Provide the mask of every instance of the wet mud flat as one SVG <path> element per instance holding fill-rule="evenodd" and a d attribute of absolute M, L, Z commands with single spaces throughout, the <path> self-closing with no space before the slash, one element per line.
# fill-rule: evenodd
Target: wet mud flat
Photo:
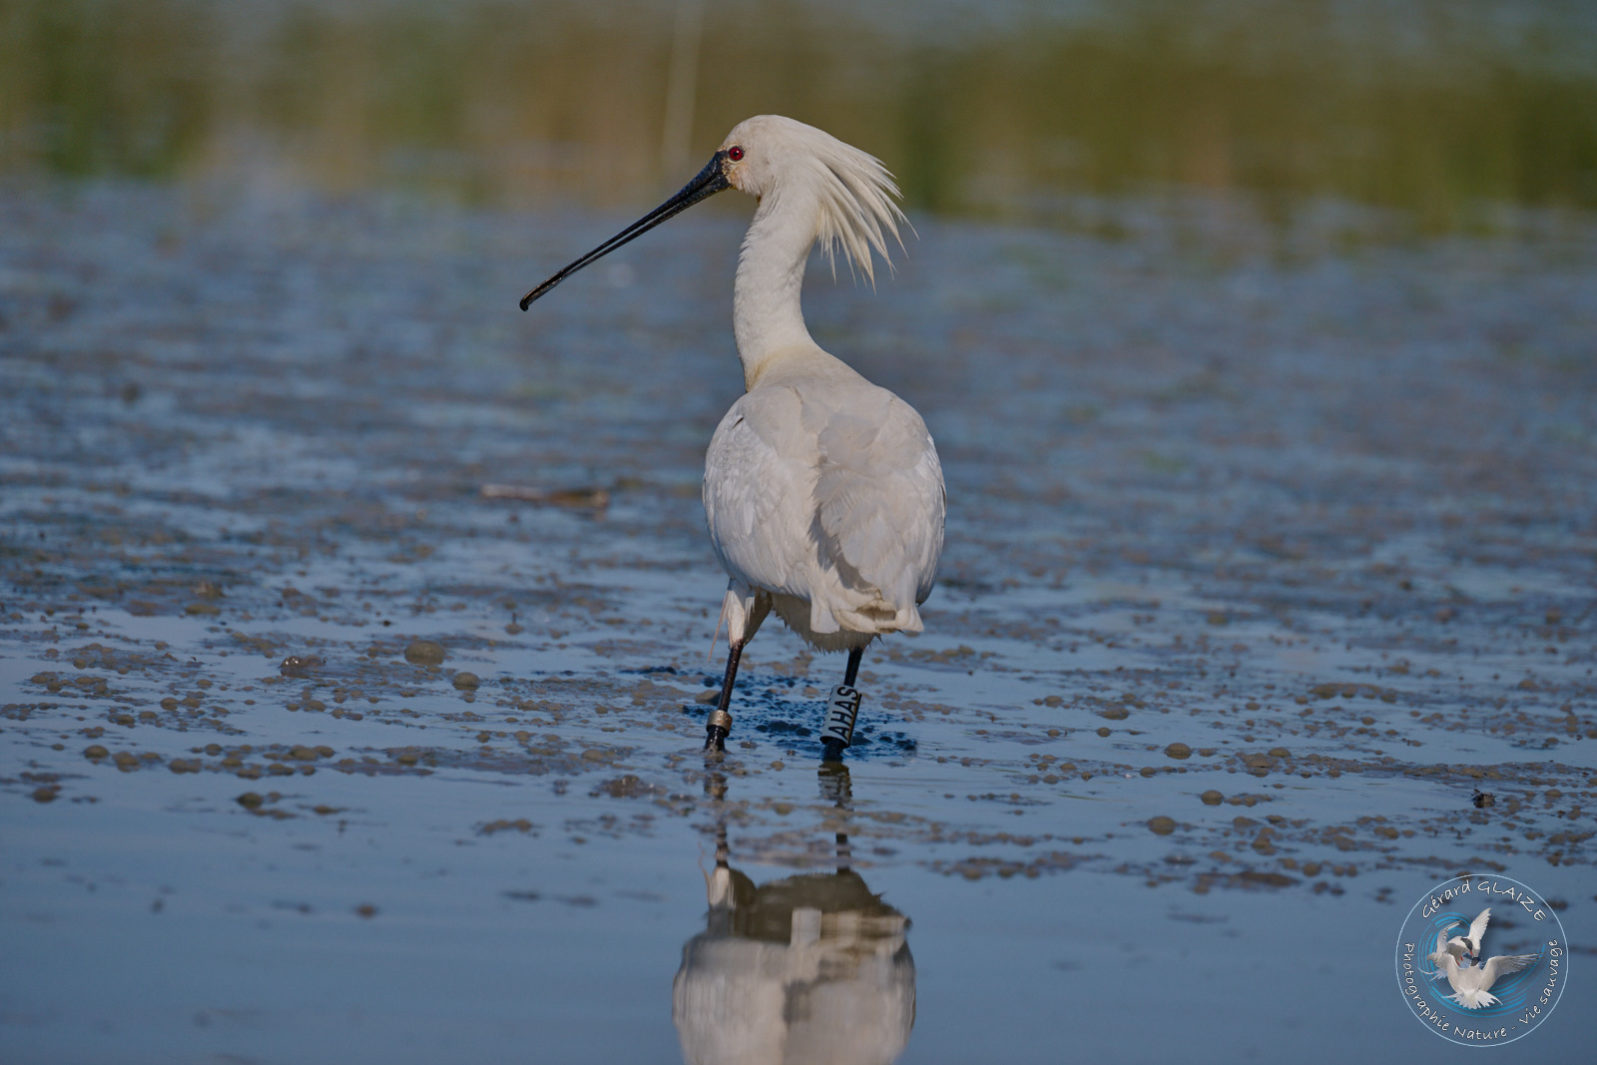
<path fill-rule="evenodd" d="M 1321 206 L 1276 227 L 1237 203 L 1108 201 L 1076 205 L 1083 231 L 1051 232 L 916 220 L 920 237 L 878 291 L 812 276 L 806 304 L 817 339 L 921 409 L 941 448 L 950 496 L 948 547 L 924 636 L 881 642 L 866 655 L 861 737 L 844 775 L 820 771 L 817 731 L 842 659 L 809 654 L 775 622 L 748 648 L 727 756 L 708 763 L 697 749 L 721 661 L 710 645 L 723 581 L 703 532 L 697 485 L 705 442 L 740 385 L 727 319 L 741 213 L 718 207 L 664 229 L 522 316 L 520 292 L 626 219 L 475 212 L 387 199 L 252 198 L 102 183 L 0 196 L 0 853 L 0 1050 L 16 1061 L 702 1060 L 726 1040 L 833 1037 L 876 1060 L 1162 1060 L 1200 1043 L 1261 1059 L 1457 1053 L 1403 1016 L 1389 962 L 1404 911 L 1456 871 L 1502 872 L 1550 896 L 1574 945 L 1564 1010 L 1522 1043 L 1526 1053 L 1569 1059 L 1593 1003 L 1593 810 L 1597 803 L 1597 228 L 1581 217 L 1521 216 L 1493 236 L 1420 239 L 1386 217 Z M 786 965 L 789 1008 L 716 1012 L 714 990 Z M 1497 947 L 1525 946 L 1535 930 L 1504 912 Z"/>

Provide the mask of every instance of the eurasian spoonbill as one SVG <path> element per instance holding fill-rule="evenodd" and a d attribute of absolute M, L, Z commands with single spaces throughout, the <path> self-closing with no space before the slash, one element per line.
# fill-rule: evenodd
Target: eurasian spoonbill
<path fill-rule="evenodd" d="M 850 742 L 861 698 L 855 686 L 863 649 L 880 634 L 923 631 L 918 607 L 931 592 L 943 543 L 946 499 L 938 455 L 922 418 L 910 405 L 821 349 L 808 333 L 801 311 L 801 286 L 810 250 L 819 241 L 834 266 L 839 249 L 849 264 L 874 282 L 872 253 L 888 258 L 887 238 L 898 240 L 898 188 L 879 160 L 815 128 L 782 116 L 755 116 L 736 125 L 705 167 L 672 198 L 527 293 L 522 309 L 576 271 L 713 194 L 733 187 L 759 202 L 741 248 L 734 287 L 733 325 L 746 388 L 716 428 L 706 456 L 703 496 L 712 543 L 730 579 L 721 610 L 731 646 L 716 707 L 708 716 L 705 749 L 722 750 L 732 722 L 729 706 L 741 653 L 771 610 L 813 647 L 849 652 L 844 683 L 834 690 L 822 734 L 827 759 L 837 759 Z"/>

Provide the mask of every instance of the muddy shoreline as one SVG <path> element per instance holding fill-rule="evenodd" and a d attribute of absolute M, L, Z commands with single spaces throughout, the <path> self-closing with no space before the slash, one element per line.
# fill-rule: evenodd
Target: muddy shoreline
<path fill-rule="evenodd" d="M 708 766 L 696 748 L 720 663 L 709 651 L 722 582 L 703 532 L 697 482 L 705 441 L 739 386 L 727 317 L 739 219 L 728 212 L 672 227 L 524 317 L 513 303 L 530 282 L 613 228 L 611 217 L 482 212 L 379 197 L 225 200 L 195 192 L 103 182 L 49 191 L 18 183 L 0 199 L 0 551 L 0 789 L 5 940 L 31 964 L 6 967 L 3 1038 L 28 1060 L 147 1060 L 169 1039 L 181 1059 L 338 1060 L 342 1024 L 392 1060 L 426 1060 L 445 1037 L 490 1055 L 613 984 L 612 1013 L 555 1039 L 568 1060 L 673 1060 L 670 975 L 705 906 L 698 877 L 720 845 L 759 882 L 833 868 L 843 832 L 852 866 L 910 922 L 920 1012 L 903 1061 L 961 1060 L 974 1010 L 1002 1018 L 1018 1060 L 1053 1060 L 1050 1001 L 1098 1002 L 1079 1044 L 1109 1061 L 1173 1048 L 1161 1035 L 1126 1044 L 1127 999 L 1165 929 L 1180 929 L 1221 971 L 1217 988 L 1171 992 L 1160 1007 L 1189 1031 L 1245 1028 L 1260 1054 L 1290 1031 L 1331 1058 L 1381 1045 L 1427 1061 L 1448 1047 L 1393 1010 L 1378 979 L 1347 992 L 1368 1026 L 1307 1008 L 1315 984 L 1380 971 L 1403 910 L 1432 884 L 1462 870 L 1506 872 L 1553 897 L 1575 945 L 1575 999 L 1597 933 L 1590 882 L 1597 785 L 1597 357 L 1597 227 L 1579 216 L 1529 216 L 1516 237 L 1388 241 L 1364 212 L 1312 213 L 1281 230 L 1238 208 L 1207 229 L 1157 203 L 1117 204 L 1136 224 L 1121 238 L 918 221 L 920 239 L 878 292 L 812 275 L 806 306 L 817 338 L 918 406 L 938 440 L 950 491 L 948 550 L 923 637 L 882 642 L 866 654 L 861 738 L 845 789 L 817 774 L 816 730 L 842 660 L 808 653 L 774 623 L 749 647 L 727 759 Z M 1292 988 L 1236 990 L 1302 926 L 1353 928 L 1380 948 L 1327 960 Z M 518 971 L 542 1006 L 490 992 L 469 1007 L 429 975 L 428 958 L 465 988 Z M 1526 1043 L 1553 1057 L 1576 1044 L 1578 1001 Z M 131 994 L 93 1002 L 67 989 L 123 981 L 146 964 L 164 975 Z M 1031 992 L 1000 993 L 995 974 L 1029 974 Z M 271 963 L 251 977 L 229 937 Z M 1083 968 L 1071 941 L 1102 951 Z"/>

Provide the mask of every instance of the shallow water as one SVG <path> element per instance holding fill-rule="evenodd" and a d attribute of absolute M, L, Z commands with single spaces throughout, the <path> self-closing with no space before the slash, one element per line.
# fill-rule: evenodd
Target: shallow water
<path fill-rule="evenodd" d="M 822 1061 L 1276 1060 L 1440 1059 L 1458 1052 L 1404 1017 L 1389 959 L 1404 913 L 1430 886 L 1461 870 L 1502 871 L 1555 898 L 1576 953 L 1561 1011 L 1504 1056 L 1574 1060 L 1591 993 L 1597 556 L 1597 232 L 1581 217 L 1520 216 L 1511 240 L 1386 241 L 1381 215 L 1327 205 L 1275 228 L 1237 202 L 1095 201 L 1123 240 L 924 221 L 895 277 L 870 290 L 813 276 L 807 306 L 817 338 L 919 407 L 940 443 L 951 499 L 947 554 L 924 636 L 884 641 L 866 656 L 861 737 L 844 776 L 820 772 L 814 735 L 841 660 L 808 654 L 773 621 L 748 650 L 726 759 L 707 764 L 697 749 L 721 661 L 711 645 L 722 580 L 704 534 L 696 489 L 705 441 L 740 386 L 726 313 L 740 218 L 734 205 L 678 221 L 519 316 L 522 291 L 626 219 L 464 211 L 376 197 L 210 199 L 202 193 L 102 184 L 53 191 L 14 185 L 0 201 L 0 540 L 5 555 L 0 673 L 0 1045 L 7 1061 L 695 1060 L 734 1041 L 747 1061 L 780 1036 Z M 739 898 L 736 920 L 707 905 L 707 890 Z M 1529 931 L 1503 914 L 1501 949 Z"/>

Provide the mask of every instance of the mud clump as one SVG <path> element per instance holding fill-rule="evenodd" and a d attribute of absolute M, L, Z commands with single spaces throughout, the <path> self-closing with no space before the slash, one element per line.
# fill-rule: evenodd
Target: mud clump
<path fill-rule="evenodd" d="M 415 640 L 406 646 L 404 653 L 405 659 L 412 664 L 423 666 L 437 666 L 442 664 L 446 656 L 446 652 L 442 644 L 429 640 Z"/>
<path fill-rule="evenodd" d="M 283 675 L 291 677 L 303 677 L 326 664 L 325 660 L 321 657 L 316 655 L 290 655 L 280 663 L 279 670 Z"/>
<path fill-rule="evenodd" d="M 656 789 L 635 775 L 625 774 L 602 783 L 590 793 L 594 796 L 607 796 L 613 798 L 639 798 L 653 795 Z"/>
<path fill-rule="evenodd" d="M 1280 757 L 1272 753 L 1249 753 L 1241 756 L 1242 761 L 1248 772 L 1256 776 L 1264 776 L 1280 766 Z"/>

